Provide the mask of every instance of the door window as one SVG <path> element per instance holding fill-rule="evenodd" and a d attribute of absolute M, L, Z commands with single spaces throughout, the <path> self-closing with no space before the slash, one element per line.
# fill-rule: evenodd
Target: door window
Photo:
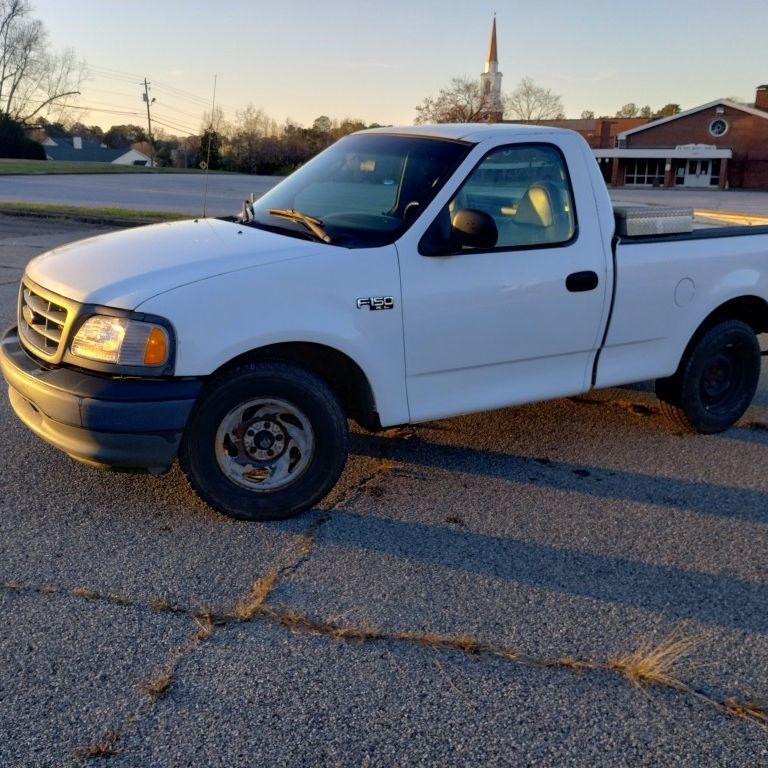
<path fill-rule="evenodd" d="M 571 188 L 563 156 L 556 147 L 549 145 L 515 145 L 495 149 L 483 158 L 471 173 L 447 207 L 447 213 L 453 225 L 453 239 L 457 237 L 456 227 L 463 219 L 495 228 L 495 249 L 559 245 L 572 241 L 576 232 L 576 221 Z M 489 250 L 488 241 L 478 247 L 467 245 L 458 234 L 460 245 L 456 250 Z M 467 210 L 473 213 L 469 218 L 461 215 Z"/>

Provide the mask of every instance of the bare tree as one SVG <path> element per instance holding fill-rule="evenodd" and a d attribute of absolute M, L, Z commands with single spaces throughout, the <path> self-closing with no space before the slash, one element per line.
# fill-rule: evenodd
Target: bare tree
<path fill-rule="evenodd" d="M 201 121 L 201 131 L 210 130 L 220 135 L 229 137 L 233 132 L 233 126 L 227 120 L 223 109 L 219 106 L 214 106 L 210 112 L 207 111 L 203 113 Z"/>
<path fill-rule="evenodd" d="M 29 122 L 38 116 L 49 115 L 52 111 L 66 107 L 66 99 L 79 94 L 79 86 L 85 75 L 85 64 L 77 60 L 73 51 L 69 49 L 57 54 L 48 51 L 47 34 L 41 20 L 31 18 L 31 7 L 28 0 L 0 0 L 0 115 L 22 122 Z"/>
<path fill-rule="evenodd" d="M 468 78 L 456 77 L 451 80 L 449 87 L 441 90 L 436 97 L 427 97 L 416 109 L 417 115 L 415 119 L 415 124 L 436 123 L 454 123 L 483 122 L 485 113 L 479 82 L 480 81 Z"/>
<path fill-rule="evenodd" d="M 550 90 L 536 85 L 530 77 L 524 77 L 514 91 L 505 98 L 505 113 L 514 119 L 532 122 L 564 118 L 564 111 L 560 96 L 553 94 Z"/>
<path fill-rule="evenodd" d="M 232 127 L 228 150 L 235 167 L 248 172 L 254 172 L 260 160 L 260 149 L 262 141 L 266 137 L 278 135 L 279 131 L 277 123 L 266 114 L 263 109 L 255 107 L 249 103 L 244 110 L 236 112 L 236 120 Z"/>

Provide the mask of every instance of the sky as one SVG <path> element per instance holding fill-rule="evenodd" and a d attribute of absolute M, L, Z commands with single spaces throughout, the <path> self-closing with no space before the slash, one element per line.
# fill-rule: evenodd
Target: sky
<path fill-rule="evenodd" d="M 91 70 L 78 101 L 80 121 L 88 125 L 146 124 L 146 109 L 142 99 L 144 77 L 150 82 L 153 121 L 172 134 L 199 133 L 203 114 L 215 103 L 230 121 L 249 104 L 281 123 L 288 119 L 307 127 L 320 115 L 387 124 L 413 124 L 416 106 L 448 85 L 453 77 L 478 77 L 486 59 L 494 13 L 497 21 L 498 55 L 504 93 L 512 92 L 524 76 L 561 97 L 566 116 L 578 118 L 584 110 L 610 116 L 628 101 L 657 108 L 672 102 L 686 109 L 724 97 L 753 102 L 756 86 L 768 82 L 768 2 L 761 0 L 611 0 L 515 2 L 508 0 L 386 0 L 214 0 L 30 0 L 34 16 L 44 21 L 51 49 L 73 48 Z"/>

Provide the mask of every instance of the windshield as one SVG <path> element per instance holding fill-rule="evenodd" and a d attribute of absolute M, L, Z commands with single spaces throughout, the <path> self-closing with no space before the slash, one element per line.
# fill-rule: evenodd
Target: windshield
<path fill-rule="evenodd" d="M 307 219 L 315 223 L 328 237 L 328 242 L 349 247 L 362 247 L 393 242 L 419 215 L 472 146 L 460 142 L 419 137 L 372 134 L 355 134 L 342 139 L 316 157 L 254 203 L 254 225 L 287 231 L 300 236 L 313 236 L 307 226 Z"/>

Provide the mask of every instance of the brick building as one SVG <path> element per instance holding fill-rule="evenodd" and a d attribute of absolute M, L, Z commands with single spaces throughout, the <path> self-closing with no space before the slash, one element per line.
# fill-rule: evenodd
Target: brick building
<path fill-rule="evenodd" d="M 768 189 L 768 84 L 757 87 L 754 107 L 722 99 L 617 133 L 615 146 L 593 148 L 606 181 L 613 186 L 646 186 Z"/>
<path fill-rule="evenodd" d="M 569 118 L 536 121 L 536 124 L 554 127 L 566 128 L 580 133 L 587 141 L 592 149 L 611 148 L 616 147 L 619 134 L 649 122 L 648 118 L 599 117 L 595 118 L 567 119 Z"/>

